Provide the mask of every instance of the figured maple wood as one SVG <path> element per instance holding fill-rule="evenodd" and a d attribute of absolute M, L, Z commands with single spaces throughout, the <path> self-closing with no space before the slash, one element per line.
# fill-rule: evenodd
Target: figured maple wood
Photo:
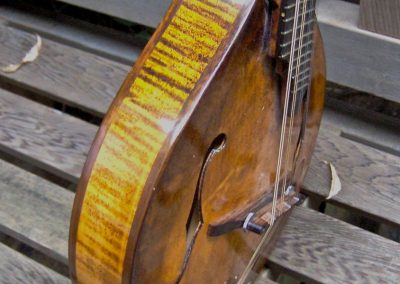
<path fill-rule="evenodd" d="M 241 5 L 215 1 L 189 1 L 183 0 L 172 5 L 165 21 L 169 25 L 161 26 L 147 48 L 145 55 L 140 58 L 134 70 L 125 82 L 119 97 L 114 103 L 114 107 L 100 132 L 107 130 L 107 135 L 99 134 L 103 143 L 97 154 L 96 163 L 85 173 L 90 176 L 80 186 L 86 188 L 79 214 L 79 224 L 71 230 L 74 247 L 72 251 L 72 258 L 75 262 L 73 269 L 73 278 L 84 283 L 116 283 L 130 279 L 130 267 L 124 269 L 128 240 L 132 235 L 130 231 L 145 185 L 148 179 L 159 152 L 167 137 L 171 133 L 185 101 L 195 88 L 200 86 L 199 81 L 205 69 L 209 67 L 210 63 L 235 21 L 240 11 Z"/>
<path fill-rule="evenodd" d="M 91 152 L 80 183 L 72 220 L 70 255 L 73 280 L 81 282 L 118 282 L 167 283 L 179 281 L 187 283 L 228 280 L 241 272 L 251 256 L 256 237 L 237 231 L 211 240 L 207 235 L 207 224 L 227 216 L 237 208 L 250 208 L 259 197 L 272 191 L 274 180 L 282 112 L 281 87 L 262 40 L 267 33 L 265 1 L 195 1 L 176 1 L 126 81 L 104 122 Z M 321 116 L 325 75 L 318 30 L 316 30 L 316 65 L 314 69 L 307 129 L 296 170 L 293 174 L 293 182 L 300 183 L 311 155 Z M 228 139 L 222 155 L 217 155 L 208 167 L 203 189 L 195 190 L 200 168 L 210 143 L 221 133 L 225 133 Z M 187 250 L 186 225 L 196 191 L 201 195 L 204 223 L 196 234 L 191 249 Z M 294 136 L 299 134 L 300 112 L 296 116 Z M 218 263 L 224 263 L 217 276 L 211 273 Z M 210 256 L 219 249 L 219 257 Z M 263 129 L 258 135 L 250 132 Z M 292 144 L 290 156 L 294 155 L 294 148 Z M 290 174 L 287 166 L 285 174 Z M 169 245 L 173 239 L 175 246 Z"/>

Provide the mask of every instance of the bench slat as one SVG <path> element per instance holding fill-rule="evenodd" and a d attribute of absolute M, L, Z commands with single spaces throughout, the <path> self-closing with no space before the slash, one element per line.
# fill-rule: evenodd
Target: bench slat
<path fill-rule="evenodd" d="M 13 7 L 5 6 L 0 8 L 0 16 L 6 21 L 4 25 L 32 33 L 37 33 L 46 38 L 92 53 L 126 64 L 130 66 L 134 63 L 141 52 L 144 39 L 138 39 L 138 35 L 134 34 L 128 34 L 124 32 L 120 32 L 85 22 L 80 21 L 70 17 L 61 15 L 57 15 L 57 19 L 40 14 L 32 13 L 32 11 L 23 11 Z"/>
<path fill-rule="evenodd" d="M 55 283 L 60 284 L 64 283 L 66 284 L 71 282 L 65 277 L 60 275 L 53 271 L 15 251 L 0 243 L 0 283 L 9 284 L 11 283 L 16 284 L 22 284 L 24 283 L 29 284 L 33 283 L 42 284 L 46 283 L 47 284 Z"/>
<path fill-rule="evenodd" d="M 44 38 L 42 47 L 39 58 L 33 63 L 26 65 L 15 73 L 6 73 L 0 72 L 0 78 L 4 80 L 39 93 L 43 95 L 71 105 L 79 107 L 92 113 L 98 115 L 104 114 L 107 110 L 116 93 L 123 81 L 130 67 L 81 50 L 66 46 Z M 19 62 L 36 41 L 36 37 L 32 34 L 26 33 L 14 28 L 6 27 L 0 24 L 0 61 L 3 65 Z"/>
<path fill-rule="evenodd" d="M 11 93 L 0 89 L 0 149 L 27 161 L 72 182 L 76 182 L 80 175 L 84 161 L 97 129 L 97 127 L 88 123 L 37 103 Z"/>
<path fill-rule="evenodd" d="M 379 220 L 392 223 L 396 225 L 400 225 L 400 192 L 399 188 L 400 180 L 400 158 L 348 140 L 334 135 L 330 135 L 323 127 L 319 135 L 316 148 L 311 165 L 304 183 L 304 189 L 311 194 L 316 194 L 326 198 L 329 194 L 331 182 L 331 171 L 329 165 L 322 161 L 327 161 L 333 164 L 340 178 L 342 186 L 342 191 L 332 200 L 342 205 L 361 211 L 379 219 Z"/>
<path fill-rule="evenodd" d="M 339 0 L 318 0 L 317 14 L 326 48 L 328 75 L 328 79 L 336 83 L 374 94 L 393 101 L 400 102 L 398 92 L 400 85 L 398 67 L 400 63 L 400 41 L 392 38 L 365 31 L 358 28 L 359 5 Z M 171 1 L 161 0 L 116 0 L 112 1 L 102 0 L 61 0 L 61 1 L 124 19 L 130 21 L 153 27 L 158 25 Z M 357 52 L 347 52 L 353 50 Z"/>
<path fill-rule="evenodd" d="M 398 187 L 400 183 L 400 158 L 348 140 L 338 136 L 323 127 L 320 132 L 315 153 L 304 187 L 308 193 L 325 197 L 329 194 L 331 174 L 328 165 L 324 164 L 321 160 L 332 162 L 335 166 L 341 179 L 343 189 L 333 200 L 339 204 L 359 210 L 383 220 L 400 226 L 400 198 Z M 0 148 L 12 154 L 29 161 L 75 183 L 79 178 L 81 170 L 91 143 L 98 127 L 58 112 L 44 106 L 12 94 L 0 89 L 0 105 L 3 110 L 0 114 Z"/>
<path fill-rule="evenodd" d="M 365 31 L 358 28 L 359 5 L 339 0 L 318 0 L 318 9 L 317 13 L 321 31 L 326 51 L 328 80 L 333 82 L 359 90 L 370 93 L 383 98 L 397 102 L 400 102 L 400 98 L 398 90 L 400 89 L 400 74 L 398 66 L 400 65 L 400 40 Z"/>
<path fill-rule="evenodd" d="M 367 283 L 396 284 L 400 283 L 400 244 L 358 228 L 323 214 L 301 207 L 295 208 L 276 245 L 270 258 L 273 266 L 277 266 L 309 282 L 329 284 L 346 283 L 356 284 Z"/>
<path fill-rule="evenodd" d="M 60 0 L 63 2 L 81 7 L 105 14 L 113 16 L 144 25 L 152 27 L 156 27 L 159 23 L 165 13 L 171 2 L 171 0 L 116 0 L 112 1 L 104 0 Z"/>
<path fill-rule="evenodd" d="M 73 202 L 74 194 L 35 175 L 25 171 L 0 159 L 0 230 L 4 233 L 36 249 L 54 259 L 68 265 L 67 257 L 68 247 L 67 241 L 68 237 L 69 221 Z"/>

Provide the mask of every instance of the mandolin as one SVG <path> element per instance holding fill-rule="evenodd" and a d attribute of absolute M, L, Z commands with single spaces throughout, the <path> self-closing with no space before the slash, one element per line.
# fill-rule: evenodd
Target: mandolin
<path fill-rule="evenodd" d="M 69 251 L 71 278 L 74 283 L 248 283 L 253 281 L 267 260 L 273 237 L 282 227 L 290 209 L 301 201 L 300 187 L 310 161 L 322 115 L 325 87 L 325 68 L 323 47 L 315 15 L 315 0 L 174 0 L 164 18 L 123 84 L 101 126 L 91 149 L 78 186 L 71 221 Z"/>

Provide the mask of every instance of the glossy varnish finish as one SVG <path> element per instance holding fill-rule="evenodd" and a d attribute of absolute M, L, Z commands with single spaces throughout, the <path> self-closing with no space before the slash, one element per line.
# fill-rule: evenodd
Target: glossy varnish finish
<path fill-rule="evenodd" d="M 236 230 L 218 237 L 209 237 L 208 225 L 223 222 L 250 212 L 261 197 L 271 194 L 275 180 L 279 137 L 282 121 L 282 97 L 284 80 L 275 73 L 276 61 L 268 56 L 266 39 L 269 33 L 268 16 L 263 1 L 240 1 L 184 0 L 174 2 L 160 27 L 123 85 L 97 136 L 84 170 L 75 203 L 71 226 L 70 257 L 73 280 L 82 283 L 116 283 L 133 281 L 140 283 L 197 283 L 233 281 L 240 275 L 257 245 L 258 236 Z M 323 55 L 317 28 L 316 30 L 312 83 L 306 135 L 297 160 L 292 160 L 298 139 L 294 139 L 289 152 L 292 161 L 284 167 L 282 176 L 291 176 L 291 182 L 299 186 L 309 161 L 319 125 L 323 101 L 324 77 Z M 296 112 L 294 137 L 298 137 L 303 111 Z M 194 231 L 189 224 L 194 221 Z"/>
<path fill-rule="evenodd" d="M 88 181 L 82 207 L 80 211 L 79 224 L 76 232 L 75 263 L 76 275 L 80 282 L 89 283 L 99 282 L 110 283 L 121 282 L 126 249 L 132 222 L 144 187 L 158 153 L 176 122 L 177 117 L 189 95 L 192 91 L 238 16 L 240 6 L 219 1 L 183 1 L 170 9 L 171 18 L 166 28 L 160 34 L 159 38 L 141 60 L 142 64 L 134 70 L 135 76 L 128 79 L 124 86 L 132 82 L 128 92 L 122 91 L 102 129 L 108 131 L 105 136 L 100 132 L 99 139 L 103 140 Z"/>

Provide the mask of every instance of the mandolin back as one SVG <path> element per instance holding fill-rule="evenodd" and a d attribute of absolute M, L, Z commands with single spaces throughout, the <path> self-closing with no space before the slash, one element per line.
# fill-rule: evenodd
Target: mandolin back
<path fill-rule="evenodd" d="M 176 0 L 122 86 L 99 131 L 91 150 L 80 181 L 72 215 L 70 235 L 70 264 L 73 281 L 81 283 L 220 283 L 237 279 L 242 273 L 260 240 L 260 236 L 235 228 L 249 213 L 260 207 L 267 207 L 271 202 L 259 203 L 273 194 L 275 179 L 290 176 L 290 182 L 299 188 L 309 162 L 316 138 L 322 113 L 325 78 L 324 56 L 318 29 L 315 25 L 311 83 L 307 99 L 303 98 L 296 108 L 292 144 L 288 151 L 290 162 L 286 164 L 280 177 L 275 177 L 282 124 L 284 83 L 277 58 L 271 57 L 269 39 L 274 24 L 269 9 L 263 0 Z M 301 134 L 303 124 L 306 132 Z M 300 134 L 303 138 L 299 147 Z"/>

